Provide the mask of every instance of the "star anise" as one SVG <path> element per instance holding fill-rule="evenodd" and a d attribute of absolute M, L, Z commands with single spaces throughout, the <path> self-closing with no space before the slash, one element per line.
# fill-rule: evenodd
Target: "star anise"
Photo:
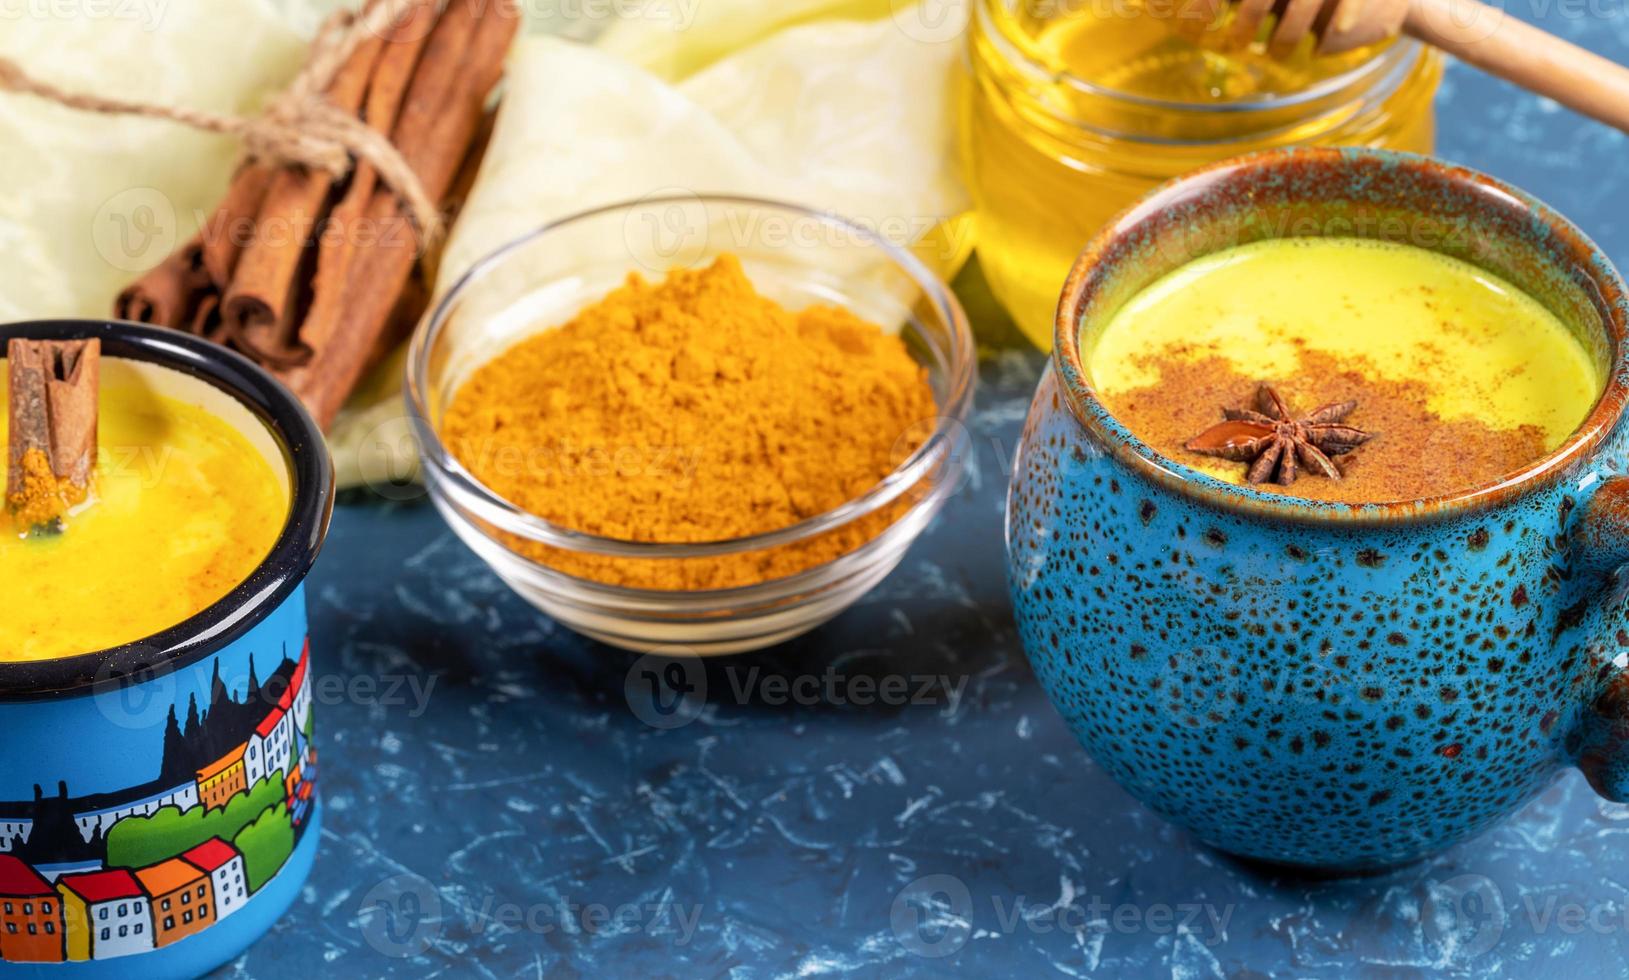
<path fill-rule="evenodd" d="M 1281 485 L 1293 484 L 1302 467 L 1337 481 L 1342 474 L 1330 457 L 1346 453 L 1372 438 L 1373 434 L 1342 423 L 1357 406 L 1356 400 L 1325 404 L 1304 418 L 1296 419 L 1278 393 L 1264 382 L 1257 391 L 1257 408 L 1223 409 L 1225 420 L 1184 444 L 1189 451 L 1236 461 L 1250 461 L 1247 478 L 1252 485 L 1273 478 Z"/>

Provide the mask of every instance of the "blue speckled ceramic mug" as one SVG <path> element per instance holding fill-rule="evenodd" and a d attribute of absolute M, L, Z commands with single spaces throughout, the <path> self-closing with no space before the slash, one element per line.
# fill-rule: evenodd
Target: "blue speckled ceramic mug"
<path fill-rule="evenodd" d="M 303 585 L 325 537 L 332 508 L 333 470 L 320 432 L 289 391 L 243 357 L 180 332 L 102 321 L 53 321 L 0 326 L 0 350 L 11 337 L 54 339 L 100 338 L 104 360 L 115 359 L 165 396 L 202 406 L 239 429 L 291 483 L 290 516 L 270 553 L 248 579 L 215 604 L 158 635 L 108 650 L 38 662 L 0 662 L 0 978 L 196 977 L 232 959 L 268 930 L 294 900 L 315 859 L 320 833 L 313 734 L 313 687 Z"/>
<path fill-rule="evenodd" d="M 1605 256 L 1577 229 L 1539 202 L 1487 176 L 1423 158 L 1361 149 L 1274 152 L 1219 164 L 1163 188 L 1109 226 L 1081 255 L 1061 298 L 1053 358 L 1029 413 L 1008 505 L 1008 572 L 1023 643 L 1041 684 L 1093 758 L 1145 804 L 1219 849 L 1255 859 L 1337 871 L 1371 869 L 1413 860 L 1474 835 L 1536 795 L 1565 766 L 1576 765 L 1605 797 L 1629 800 L 1629 614 L 1615 573 L 1629 558 L 1629 432 L 1622 419 L 1629 376 L 1629 310 L 1623 283 Z M 1551 455 L 1497 484 L 1404 504 L 1349 505 L 1291 498 L 1222 482 L 1154 453 L 1103 408 L 1081 366 L 1081 340 L 1147 284 L 1189 260 L 1237 243 L 1288 235 L 1339 234 L 1415 242 L 1423 225 L 1446 230 L 1433 246 L 1517 283 L 1559 316 L 1597 357 L 1607 388 L 1582 427 Z"/>

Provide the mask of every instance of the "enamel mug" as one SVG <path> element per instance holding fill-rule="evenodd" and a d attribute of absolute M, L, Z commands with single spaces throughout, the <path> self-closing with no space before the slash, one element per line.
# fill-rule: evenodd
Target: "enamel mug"
<path fill-rule="evenodd" d="M 203 407 L 237 427 L 290 482 L 292 508 L 282 533 L 255 572 L 220 601 L 157 635 L 113 649 L 40 662 L 0 663 L 0 976 L 70 980 L 93 977 L 180 977 L 200 975 L 236 957 L 274 924 L 295 898 L 315 859 L 320 833 L 312 669 L 303 586 L 328 529 L 334 475 L 320 432 L 292 395 L 269 375 L 234 353 L 179 332 L 106 321 L 54 321 L 0 326 L 0 350 L 9 337 L 57 339 L 101 338 L 105 374 L 114 358 L 169 397 Z"/>

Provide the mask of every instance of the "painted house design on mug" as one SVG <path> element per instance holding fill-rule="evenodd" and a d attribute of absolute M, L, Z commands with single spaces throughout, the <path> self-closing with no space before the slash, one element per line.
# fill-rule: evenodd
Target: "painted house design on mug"
<path fill-rule="evenodd" d="M 311 814 L 316 770 L 308 641 L 295 661 L 285 654 L 262 682 L 251 655 L 246 683 L 228 686 L 216 661 L 202 707 L 194 695 L 182 720 L 171 706 L 163 733 L 162 763 L 152 780 L 117 791 L 74 797 L 62 781 L 50 796 L 36 783 L 32 800 L 0 803 L 0 962 L 50 962 L 101 960 L 150 951 L 183 941 L 237 912 L 281 870 L 304 834 Z"/>

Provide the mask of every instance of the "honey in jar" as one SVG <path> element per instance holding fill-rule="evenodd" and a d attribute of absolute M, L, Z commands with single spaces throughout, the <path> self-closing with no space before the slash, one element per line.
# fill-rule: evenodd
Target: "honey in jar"
<path fill-rule="evenodd" d="M 1441 76 L 1441 56 L 1408 39 L 1328 58 L 1313 56 L 1311 37 L 1289 58 L 1271 58 L 1262 42 L 1231 49 L 1211 41 L 1226 30 L 1212 30 L 1196 43 L 1142 6 L 1145 0 L 976 0 L 970 39 L 973 76 L 963 107 L 963 148 L 968 180 L 977 208 L 979 258 L 996 296 L 1036 345 L 1050 350 L 1057 297 L 1073 259 L 1103 224 L 1154 186 L 1197 167 L 1256 150 L 1297 145 L 1357 145 L 1430 153 L 1434 140 L 1433 97 Z"/>

